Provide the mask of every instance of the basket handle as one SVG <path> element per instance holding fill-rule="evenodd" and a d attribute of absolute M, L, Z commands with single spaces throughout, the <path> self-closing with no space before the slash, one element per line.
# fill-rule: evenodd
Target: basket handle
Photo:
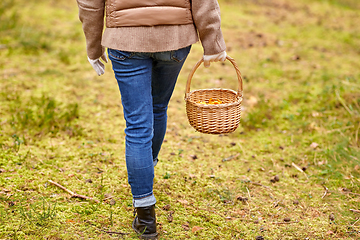
<path fill-rule="evenodd" d="M 229 56 L 226 56 L 226 59 L 231 62 L 237 74 L 238 82 L 238 87 L 237 96 L 242 96 L 243 90 L 243 81 L 240 70 L 239 69 L 234 59 Z M 195 72 L 198 68 L 203 62 L 203 59 L 200 59 L 193 68 L 189 74 L 187 81 L 186 87 L 185 98 L 186 100 L 188 95 L 190 91 L 191 79 L 192 79 Z"/>

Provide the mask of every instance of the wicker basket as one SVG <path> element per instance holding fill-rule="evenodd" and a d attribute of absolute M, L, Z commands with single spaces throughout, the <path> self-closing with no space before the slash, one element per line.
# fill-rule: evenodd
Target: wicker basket
<path fill-rule="evenodd" d="M 187 115 L 190 125 L 200 132 L 208 134 L 223 134 L 232 132 L 236 130 L 240 122 L 243 87 L 243 82 L 240 71 L 234 59 L 228 56 L 227 59 L 231 62 L 234 67 L 237 74 L 238 82 L 238 91 L 227 89 L 220 89 L 216 88 L 212 89 L 208 89 L 194 90 L 190 92 L 190 86 L 192 77 L 197 69 L 203 61 L 202 58 L 193 68 L 188 77 L 185 94 L 186 108 Z M 210 98 L 217 99 L 223 103 L 219 104 L 202 104 L 198 102 L 208 102 Z"/>

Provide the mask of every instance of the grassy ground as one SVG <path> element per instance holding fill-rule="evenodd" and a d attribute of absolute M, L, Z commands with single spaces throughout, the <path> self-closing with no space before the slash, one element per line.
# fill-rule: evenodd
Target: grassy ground
<path fill-rule="evenodd" d="M 161 239 L 262 239 L 316 239 L 358 239 L 360 235 L 360 157 L 359 131 L 360 127 L 360 3 L 356 0 L 291 0 L 254 1 L 220 0 L 223 19 L 222 25 L 230 56 L 236 60 L 244 76 L 244 98 L 241 125 L 234 133 L 219 136 L 199 134 L 188 124 L 183 100 L 187 75 L 202 53 L 201 44 L 195 44 L 184 67 L 170 105 L 168 130 L 156 171 L 154 190 L 157 200 L 158 227 Z M 98 77 L 86 60 L 85 43 L 75 1 L 44 1 L 3 0 L 0 4 L 0 239 L 137 239 L 130 226 L 133 217 L 130 189 L 127 183 L 124 155 L 124 125 L 119 92 L 109 63 L 104 76 Z M 192 81 L 191 89 L 219 87 L 237 89 L 236 73 L 229 62 L 214 64 L 208 69 L 199 68 Z M 92 197 L 93 201 L 71 198 L 71 194 L 52 184 L 49 179 L 76 193 Z"/>

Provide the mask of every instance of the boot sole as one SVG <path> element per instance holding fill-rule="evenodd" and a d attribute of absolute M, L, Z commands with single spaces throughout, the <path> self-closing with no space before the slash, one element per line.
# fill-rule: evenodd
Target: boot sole
<path fill-rule="evenodd" d="M 132 228 L 136 233 L 140 235 L 139 237 L 142 239 L 147 240 L 156 240 L 158 235 L 158 233 L 148 234 L 141 234 L 141 232 L 134 227 L 134 223 L 132 223 Z"/>

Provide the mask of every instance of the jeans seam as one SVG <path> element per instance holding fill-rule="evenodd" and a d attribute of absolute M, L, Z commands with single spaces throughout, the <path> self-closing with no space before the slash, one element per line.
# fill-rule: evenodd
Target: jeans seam
<path fill-rule="evenodd" d="M 122 61 L 126 59 L 128 59 L 132 58 L 135 54 L 134 52 L 130 52 L 130 55 L 128 56 L 124 56 L 120 57 L 114 56 L 115 55 L 111 53 L 113 50 L 110 50 L 109 53 L 110 56 L 115 59 Z M 123 51 L 118 50 L 114 50 L 116 51 L 122 52 L 123 54 Z"/>

